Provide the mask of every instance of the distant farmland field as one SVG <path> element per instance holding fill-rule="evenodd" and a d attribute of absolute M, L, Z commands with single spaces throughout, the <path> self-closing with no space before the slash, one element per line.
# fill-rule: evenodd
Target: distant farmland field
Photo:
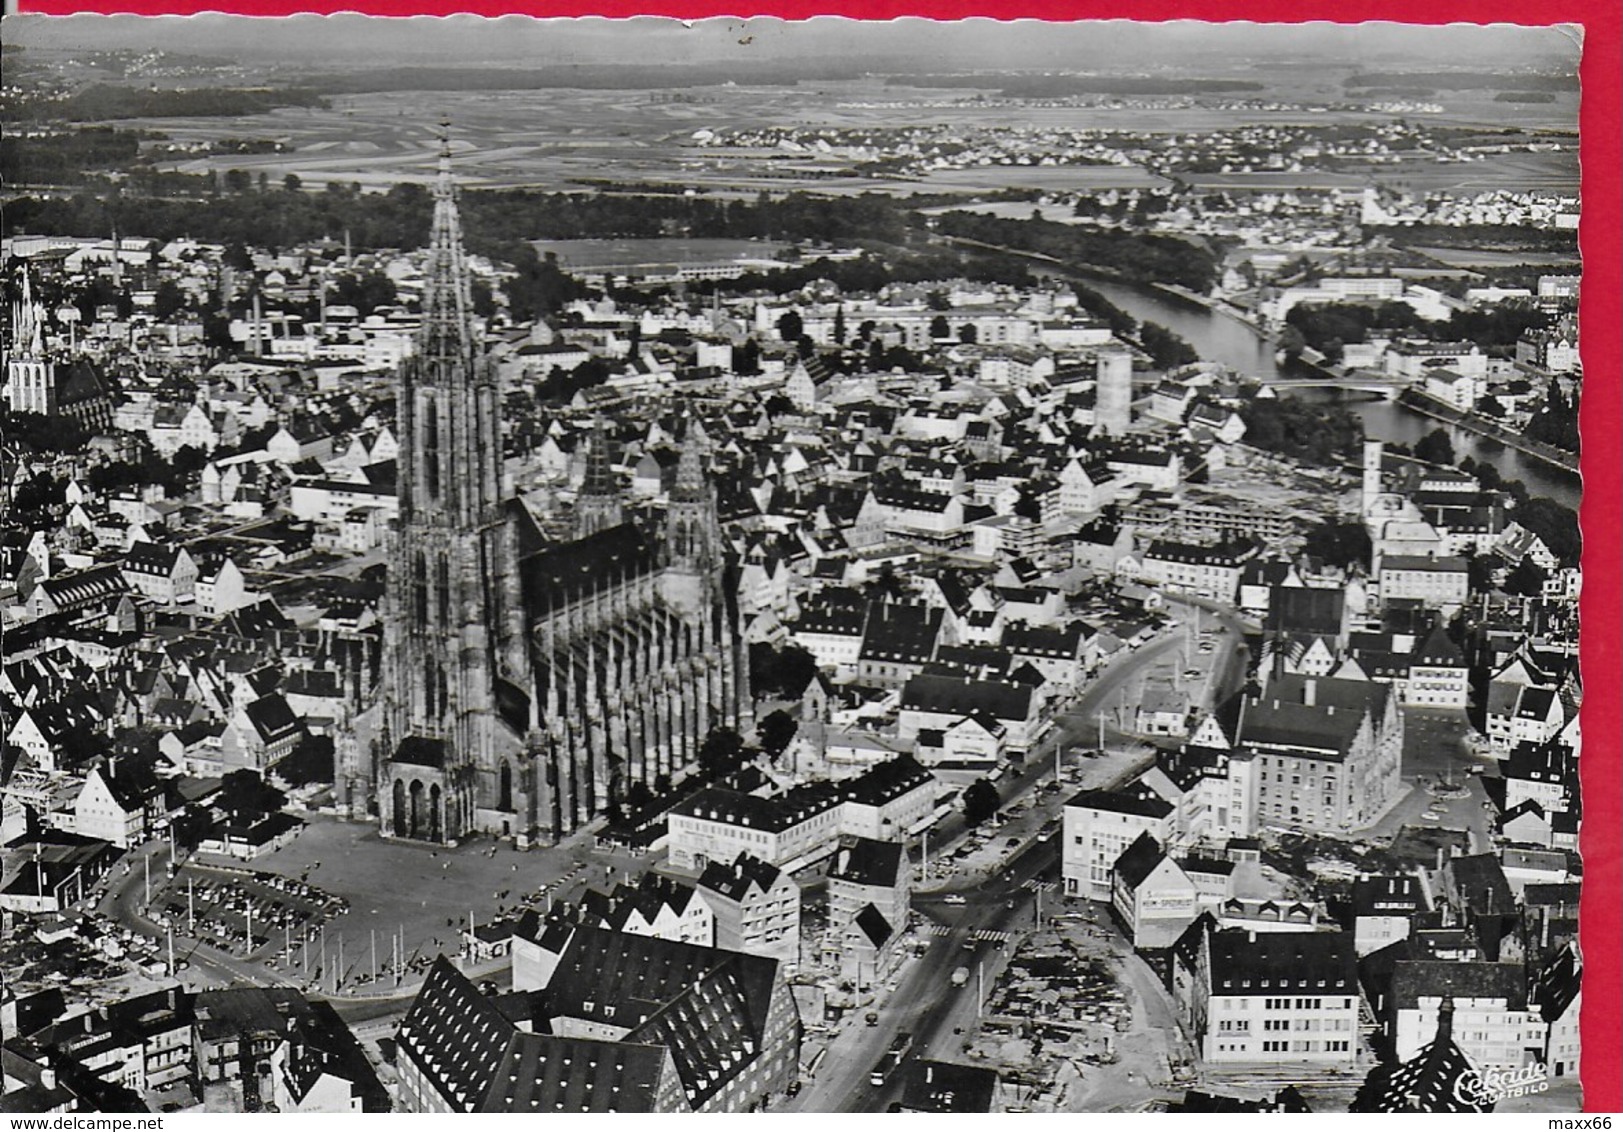
<path fill-rule="evenodd" d="M 565 267 L 576 270 L 599 270 L 725 262 L 746 258 L 768 258 L 787 245 L 766 241 L 710 238 L 700 239 L 538 240 L 534 242 L 538 251 L 555 253 Z"/>
<path fill-rule="evenodd" d="M 1137 166 L 989 166 L 938 171 L 916 178 L 851 176 L 852 159 L 834 154 L 790 158 L 770 147 L 725 149 L 697 146 L 691 138 L 699 129 L 859 129 L 943 125 L 977 128 L 1107 129 L 1146 134 L 1214 129 L 1250 120 L 1279 125 L 1371 121 L 1388 115 L 1349 111 L 1326 114 L 1145 106 L 1034 106 L 941 101 L 967 94 L 882 86 L 872 81 L 776 87 L 719 87 L 669 91 L 550 90 L 542 91 L 407 91 L 333 96 L 331 108 L 289 108 L 242 118 L 127 119 L 120 126 L 154 130 L 181 143 L 201 146 L 230 137 L 280 140 L 285 153 L 187 156 L 162 166 L 191 173 L 239 168 L 275 181 L 292 172 L 312 187 L 353 181 L 371 189 L 433 176 L 439 119 L 450 118 L 460 177 L 471 186 L 580 189 L 598 181 L 689 185 L 720 196 L 799 190 L 836 196 L 868 191 L 905 195 L 917 192 L 985 193 L 1011 187 L 1058 192 L 1154 186 L 1161 180 Z M 1354 186 L 1378 181 L 1419 191 L 1495 188 L 1577 190 L 1576 152 L 1497 155 L 1471 165 L 1406 164 L 1330 173 L 1210 174 L 1193 178 L 1198 185 L 1234 189 Z M 1516 121 L 1529 111 L 1559 119 L 1563 107 L 1515 107 Z M 1459 120 L 1447 113 L 1427 119 L 1442 126 Z M 1498 122 L 1505 120 L 1506 104 L 1497 105 Z"/>
<path fill-rule="evenodd" d="M 1576 267 L 1580 261 L 1578 254 L 1550 253 L 1526 251 L 1500 251 L 1460 248 L 1438 248 L 1414 245 L 1411 249 L 1452 267 L 1465 268 L 1496 268 L 1522 266 L 1557 267 Z"/>

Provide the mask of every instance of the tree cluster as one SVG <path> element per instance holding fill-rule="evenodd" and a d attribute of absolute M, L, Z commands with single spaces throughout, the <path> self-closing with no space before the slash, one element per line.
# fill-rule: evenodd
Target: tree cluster
<path fill-rule="evenodd" d="M 1528 439 L 1548 444 L 1576 454 L 1581 450 L 1577 399 L 1568 399 L 1555 382 L 1551 382 L 1547 392 L 1545 404 L 1535 413 L 1523 431 Z"/>
<path fill-rule="evenodd" d="M 1309 304 L 1295 305 L 1286 316 L 1287 329 L 1295 329 L 1305 344 L 1322 353 L 1332 364 L 1341 362 L 1346 344 L 1363 343 L 1373 336 L 1413 336 L 1445 341 L 1469 341 L 1484 351 L 1502 351 L 1511 347 L 1529 330 L 1548 327 L 1551 316 L 1534 304 L 1507 301 L 1490 306 L 1456 311 L 1445 321 L 1424 320 L 1409 305 L 1402 302 Z"/>
<path fill-rule="evenodd" d="M 1157 369 L 1168 370 L 1198 361 L 1200 355 L 1190 343 L 1174 332 L 1156 323 L 1146 321 L 1139 329 L 1139 343 L 1150 356 L 1152 366 Z"/>
<path fill-rule="evenodd" d="M 1345 568 L 1358 564 L 1367 568 L 1371 563 L 1372 544 L 1364 524 L 1356 521 L 1327 520 L 1307 531 L 1302 552 L 1322 559 L 1329 565 Z"/>
<path fill-rule="evenodd" d="M 1246 442 L 1252 446 L 1306 463 L 1324 466 L 1340 466 L 1349 462 L 1359 450 L 1363 437 L 1362 424 L 1357 416 L 1339 405 L 1314 405 L 1296 397 L 1252 398 L 1239 411 L 1246 428 Z"/>
<path fill-rule="evenodd" d="M 1036 219 L 1017 220 L 967 212 L 949 212 L 935 218 L 938 232 L 1012 249 L 1053 257 L 1067 268 L 1082 274 L 1096 273 L 1142 283 L 1172 283 L 1203 293 L 1209 290 L 1218 273 L 1216 260 L 1209 250 L 1176 237 L 1115 230 L 1099 230 Z"/>
<path fill-rule="evenodd" d="M 809 652 L 797 645 L 787 644 L 780 649 L 763 642 L 751 644 L 749 656 L 751 692 L 755 698 L 769 697 L 794 700 L 800 698 L 817 673 L 816 661 Z"/>
<path fill-rule="evenodd" d="M 216 805 L 235 825 L 250 825 L 266 815 L 280 811 L 287 799 L 284 793 L 264 780 L 257 772 L 249 769 L 242 769 L 230 773 L 224 777 Z"/>
<path fill-rule="evenodd" d="M 0 135 L 0 179 L 9 185 L 32 184 L 64 185 L 86 183 L 93 171 L 122 168 L 135 160 L 139 152 L 140 135 L 132 131 L 99 127 L 68 131 L 47 136 L 29 136 L 25 134 Z"/>
<path fill-rule="evenodd" d="M 327 107 L 327 101 L 319 93 L 304 87 L 252 88 L 199 87 L 191 89 L 164 89 L 98 84 L 74 92 L 65 99 L 50 101 L 22 101 L 8 108 L 8 114 L 26 120 L 104 121 L 135 118 L 176 117 L 245 117 L 288 106 Z"/>

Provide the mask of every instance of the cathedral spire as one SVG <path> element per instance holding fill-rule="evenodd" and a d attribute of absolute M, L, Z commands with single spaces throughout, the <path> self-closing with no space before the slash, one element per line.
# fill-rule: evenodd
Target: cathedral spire
<path fill-rule="evenodd" d="M 582 495 L 615 495 L 617 491 L 612 471 L 608 437 L 605 422 L 601 416 L 596 416 L 586 440 L 585 457 L 586 464 Z"/>
<path fill-rule="evenodd" d="M 708 437 L 698 417 L 690 414 L 687 419 L 685 432 L 681 444 L 675 484 L 672 495 L 673 500 L 692 502 L 702 502 L 710 499 L 711 491 L 704 461 L 708 450 Z"/>
<path fill-rule="evenodd" d="M 421 352 L 426 359 L 447 359 L 468 357 L 473 347 L 471 290 L 465 259 L 455 185 L 452 173 L 448 121 L 441 121 L 438 173 L 433 188 L 434 205 L 423 304 Z"/>
<path fill-rule="evenodd" d="M 720 530 L 717 518 L 716 494 L 706 466 L 708 438 L 697 417 L 689 413 L 681 445 L 675 480 L 667 509 L 666 549 L 673 571 L 679 574 L 706 575 L 720 558 Z"/>
<path fill-rule="evenodd" d="M 612 468 L 609 436 L 604 420 L 598 415 L 584 441 L 585 472 L 581 490 L 575 503 L 575 536 L 581 539 L 599 531 L 620 525 L 624 518 L 619 490 Z"/>

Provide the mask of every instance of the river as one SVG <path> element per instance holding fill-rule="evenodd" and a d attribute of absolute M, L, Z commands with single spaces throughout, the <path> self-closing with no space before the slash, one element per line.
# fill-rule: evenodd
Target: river
<path fill-rule="evenodd" d="M 1266 379 L 1279 374 L 1272 346 L 1241 320 L 1128 285 L 1087 279 L 1086 284 L 1137 319 L 1159 323 L 1189 341 L 1203 359 L 1220 362 L 1244 374 Z M 1506 478 L 1522 480 L 1534 495 L 1542 495 L 1576 510 L 1582 493 L 1579 478 L 1491 440 L 1453 426 L 1445 426 L 1458 456 L 1494 464 Z M 1411 445 L 1441 424 L 1394 401 L 1349 399 L 1338 390 L 1313 391 L 1291 390 L 1289 395 L 1339 400 L 1362 419 L 1368 438 Z"/>

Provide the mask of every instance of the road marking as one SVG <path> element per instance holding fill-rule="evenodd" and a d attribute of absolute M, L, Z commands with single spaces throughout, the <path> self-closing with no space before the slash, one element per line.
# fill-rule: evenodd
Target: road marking
<path fill-rule="evenodd" d="M 1005 931 L 978 929 L 972 933 L 972 938 L 979 942 L 1008 942 L 1014 938 L 1012 933 Z"/>

